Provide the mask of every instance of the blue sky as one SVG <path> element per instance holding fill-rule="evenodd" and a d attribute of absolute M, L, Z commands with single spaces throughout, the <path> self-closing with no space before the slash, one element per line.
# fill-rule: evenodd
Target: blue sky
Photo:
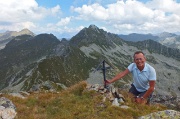
<path fill-rule="evenodd" d="M 109 32 L 118 34 L 141 33 L 145 34 L 150 33 L 154 34 L 162 32 L 180 33 L 180 0 L 27 0 L 0 0 L 0 34 L 8 30 L 11 31 L 19 31 L 25 28 L 29 29 L 36 34 L 45 33 L 51 33 L 60 38 L 64 37 L 69 38 L 76 34 L 82 29 L 92 24 Z"/>

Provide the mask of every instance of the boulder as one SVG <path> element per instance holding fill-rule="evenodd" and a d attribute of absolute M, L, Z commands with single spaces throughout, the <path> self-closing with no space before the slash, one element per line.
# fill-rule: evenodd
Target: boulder
<path fill-rule="evenodd" d="M 137 119 L 180 119 L 180 112 L 179 111 L 171 110 L 165 110 L 163 111 L 156 112 L 143 116 L 142 116 Z"/>
<path fill-rule="evenodd" d="M 8 99 L 4 97 L 1 97 L 0 100 L 0 119 L 14 119 L 17 113 L 16 112 L 16 108 L 14 104 Z"/>

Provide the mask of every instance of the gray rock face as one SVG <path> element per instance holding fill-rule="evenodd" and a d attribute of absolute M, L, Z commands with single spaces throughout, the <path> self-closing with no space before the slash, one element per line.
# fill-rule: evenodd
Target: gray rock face
<path fill-rule="evenodd" d="M 179 111 L 171 110 L 165 110 L 163 111 L 155 112 L 148 115 L 142 116 L 137 119 L 180 119 L 180 112 Z"/>
<path fill-rule="evenodd" d="M 8 99 L 4 97 L 1 97 L 0 100 L 0 119 L 14 119 L 17 113 L 16 112 L 16 108 L 14 104 Z"/>
<path fill-rule="evenodd" d="M 4 97 L 1 97 L 0 100 L 0 106 L 3 106 L 5 108 L 11 108 L 16 109 L 15 105 L 8 99 Z"/>

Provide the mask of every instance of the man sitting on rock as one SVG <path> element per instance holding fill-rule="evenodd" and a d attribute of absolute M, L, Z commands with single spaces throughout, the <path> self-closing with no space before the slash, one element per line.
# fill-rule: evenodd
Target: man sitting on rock
<path fill-rule="evenodd" d="M 130 87 L 129 92 L 133 94 L 135 97 L 135 102 L 142 104 L 149 104 L 150 100 L 152 96 L 152 94 L 155 88 L 156 74 L 156 72 L 154 68 L 147 63 L 146 64 L 146 59 L 144 53 L 142 51 L 138 51 L 136 52 L 135 52 L 133 57 L 134 59 L 134 63 L 131 63 L 128 67 L 127 69 L 120 73 L 110 80 L 106 80 L 105 82 L 107 85 L 116 81 L 123 77 L 131 72 L 133 76 L 133 83 L 131 85 L 131 89 Z"/>

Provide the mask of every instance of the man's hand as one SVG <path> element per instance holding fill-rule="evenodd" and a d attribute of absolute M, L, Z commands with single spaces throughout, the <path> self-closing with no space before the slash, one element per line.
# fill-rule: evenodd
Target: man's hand
<path fill-rule="evenodd" d="M 117 75 L 113 78 L 110 80 L 105 80 L 104 83 L 105 84 L 107 85 L 112 83 L 118 80 L 119 79 L 120 79 L 129 73 L 131 72 L 127 69 Z"/>
<path fill-rule="evenodd" d="M 147 100 L 143 98 L 139 97 L 138 96 L 135 100 L 136 103 L 141 104 L 146 104 L 147 102 Z"/>
<path fill-rule="evenodd" d="M 105 80 L 104 83 L 106 85 L 111 84 L 110 80 Z"/>

